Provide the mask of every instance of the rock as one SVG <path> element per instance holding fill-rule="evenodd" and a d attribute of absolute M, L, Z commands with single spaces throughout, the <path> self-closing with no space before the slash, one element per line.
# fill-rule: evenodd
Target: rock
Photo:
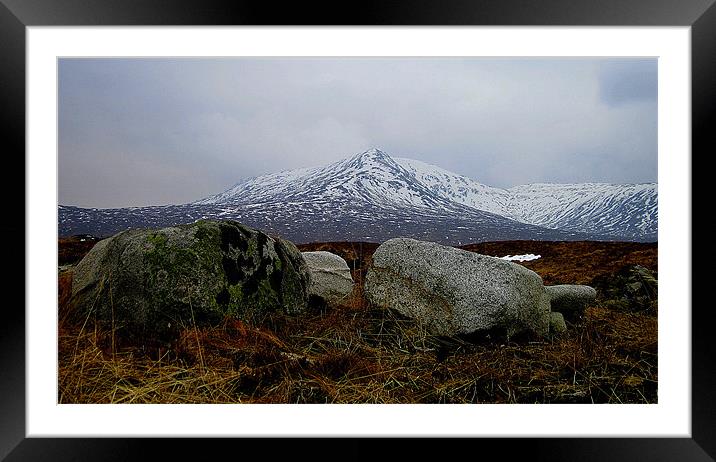
<path fill-rule="evenodd" d="M 495 329 L 505 329 L 508 336 L 525 331 L 544 336 L 549 332 L 550 304 L 540 276 L 523 266 L 504 260 L 433 243 L 401 238 L 385 241 L 373 255 L 373 264 L 366 277 L 365 292 L 367 298 L 372 304 L 393 309 L 424 324 L 431 333 L 438 335 L 468 334 Z"/>
<path fill-rule="evenodd" d="M 74 269 L 71 304 L 80 320 L 90 317 L 122 330 L 130 337 L 161 339 L 174 338 L 182 327 L 214 325 L 229 317 L 251 322 L 259 321 L 269 312 L 299 313 L 306 308 L 310 278 L 308 268 L 299 251 L 292 243 L 268 235 L 235 222 L 201 221 L 192 224 L 155 230 L 129 230 L 98 242 Z"/>
<path fill-rule="evenodd" d="M 345 260 L 338 255 L 325 251 L 301 252 L 308 266 L 311 276 L 311 281 L 309 287 L 309 295 L 314 295 L 320 297 L 329 302 L 340 302 L 346 299 L 352 293 L 354 281 L 353 281 L 350 270 Z"/>
<path fill-rule="evenodd" d="M 595 278 L 594 283 L 600 290 L 600 297 L 605 301 L 605 305 L 617 309 L 627 311 L 656 310 L 658 301 L 658 284 L 656 273 L 640 265 L 628 265 L 623 267 L 616 273 Z"/>
<path fill-rule="evenodd" d="M 559 335 L 567 331 L 566 323 L 562 314 L 558 312 L 550 312 L 550 321 L 549 330 L 551 335 Z"/>
<path fill-rule="evenodd" d="M 596 290 L 590 286 L 584 285 L 555 285 L 545 287 L 551 301 L 551 310 L 564 314 L 581 314 L 587 306 L 593 303 L 596 298 Z"/>

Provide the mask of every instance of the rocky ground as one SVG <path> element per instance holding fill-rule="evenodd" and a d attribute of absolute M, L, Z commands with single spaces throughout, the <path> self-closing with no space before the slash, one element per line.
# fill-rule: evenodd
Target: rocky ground
<path fill-rule="evenodd" d="M 67 303 L 72 284 L 72 267 L 97 241 L 86 236 L 59 240 L 59 401 L 63 403 L 216 403 L 231 402 L 288 403 L 657 403 L 657 244 L 601 242 L 564 242 L 508 241 L 469 245 L 465 249 L 493 256 L 536 254 L 541 258 L 520 263 L 541 275 L 546 284 L 588 284 L 597 288 L 597 300 L 580 318 L 569 320 L 567 334 L 554 339 L 520 339 L 439 337 L 428 334 L 422 327 L 395 312 L 368 305 L 362 293 L 363 281 L 377 244 L 345 242 L 300 245 L 300 250 L 326 250 L 344 257 L 357 284 L 353 296 L 339 304 L 313 304 L 308 313 L 297 317 L 277 313 L 258 325 L 227 320 L 218 327 L 185 329 L 176 341 L 167 344 L 137 345 L 117 336 L 114 331 L 86 322 L 70 321 Z"/>

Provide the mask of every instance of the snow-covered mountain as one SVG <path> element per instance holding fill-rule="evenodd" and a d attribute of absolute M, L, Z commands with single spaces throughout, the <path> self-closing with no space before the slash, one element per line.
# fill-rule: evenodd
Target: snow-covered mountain
<path fill-rule="evenodd" d="M 285 171 L 249 179 L 239 183 L 225 192 L 195 202 L 195 204 L 254 204 L 272 202 L 324 203 L 338 206 L 348 203 L 370 204 L 388 208 L 419 207 L 440 207 L 451 209 L 458 205 L 449 199 L 431 190 L 415 178 L 413 174 L 381 150 L 372 149 L 349 158 L 324 167 Z"/>
<path fill-rule="evenodd" d="M 184 205 L 119 209 L 85 209 L 60 205 L 60 235 L 85 233 L 107 235 L 129 227 L 158 227 L 193 221 L 204 218 L 235 219 L 298 242 L 349 240 L 382 241 L 392 237 L 405 236 L 451 244 L 513 239 L 571 240 L 586 239 L 613 240 L 656 240 L 657 218 L 656 185 L 615 185 L 593 184 L 569 185 L 527 185 L 508 189 L 492 188 L 471 179 L 419 161 L 392 157 L 377 149 L 372 149 L 327 166 L 286 171 L 247 179 L 221 193 Z"/>
<path fill-rule="evenodd" d="M 584 183 L 582 184 L 534 184 L 518 186 L 509 189 L 513 198 L 510 204 L 511 217 L 520 221 L 550 228 L 617 236 L 626 240 L 640 240 L 653 241 L 657 240 L 658 224 L 658 212 L 657 183 L 639 184 L 618 184 Z"/>
<path fill-rule="evenodd" d="M 612 236 L 629 240 L 656 240 L 658 228 L 657 183 L 628 184 L 583 183 L 579 184 L 528 184 L 505 189 L 490 187 L 468 178 L 420 161 L 398 158 L 397 162 L 412 173 L 422 183 L 434 192 L 449 199 L 474 208 L 495 213 L 514 220 L 549 228 Z"/>

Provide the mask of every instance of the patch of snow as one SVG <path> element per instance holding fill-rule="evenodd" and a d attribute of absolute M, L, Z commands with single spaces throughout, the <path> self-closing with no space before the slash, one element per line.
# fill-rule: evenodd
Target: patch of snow
<path fill-rule="evenodd" d="M 535 260 L 541 258 L 541 255 L 529 254 L 524 254 L 522 255 L 515 255 L 511 256 L 509 255 L 501 257 L 498 257 L 501 259 L 511 261 L 530 261 Z"/>

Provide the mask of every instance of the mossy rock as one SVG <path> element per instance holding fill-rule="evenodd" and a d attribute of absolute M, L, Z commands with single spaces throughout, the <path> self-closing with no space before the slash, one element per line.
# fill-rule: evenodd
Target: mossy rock
<path fill-rule="evenodd" d="M 602 303 L 612 309 L 623 311 L 656 311 L 658 302 L 658 282 L 656 273 L 640 265 L 626 265 L 614 274 L 603 276 L 595 279 L 593 283 L 599 288 L 602 294 Z"/>
<path fill-rule="evenodd" d="M 153 230 L 129 230 L 99 242 L 79 263 L 74 272 L 72 302 L 75 316 L 79 321 L 90 318 L 113 327 L 128 337 L 141 339 L 168 340 L 177 336 L 179 330 L 187 327 L 216 325 L 227 317 L 258 323 L 269 313 L 278 311 L 293 315 L 304 311 L 307 305 L 310 277 L 306 263 L 297 248 L 290 242 L 269 236 L 262 232 L 231 221 L 199 221 L 192 224 Z"/>

